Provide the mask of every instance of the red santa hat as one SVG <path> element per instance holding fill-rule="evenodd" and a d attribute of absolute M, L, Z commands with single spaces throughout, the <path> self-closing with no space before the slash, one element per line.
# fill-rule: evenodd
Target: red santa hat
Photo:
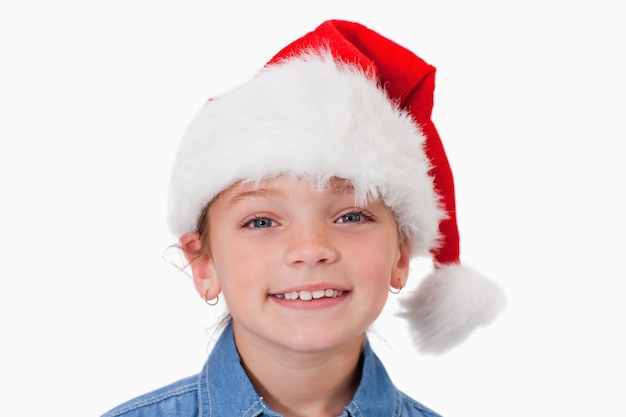
<path fill-rule="evenodd" d="M 402 315 L 409 320 L 418 348 L 425 352 L 442 352 L 465 340 L 476 327 L 487 324 L 500 312 L 504 303 L 502 293 L 494 283 L 460 263 L 453 178 L 440 138 L 431 119 L 435 69 L 410 51 L 358 23 L 333 20 L 326 22 L 282 50 L 250 81 L 206 103 L 192 121 L 181 142 L 173 167 L 168 204 L 168 219 L 171 230 L 178 237 L 197 230 L 197 222 L 203 210 L 220 192 L 239 181 L 254 182 L 282 174 L 296 175 L 322 184 L 334 177 L 348 179 L 354 186 L 358 203 L 373 197 L 381 197 L 395 213 L 401 233 L 409 241 L 413 256 L 431 256 L 435 270 L 422 281 L 417 291 L 402 301 Z"/>

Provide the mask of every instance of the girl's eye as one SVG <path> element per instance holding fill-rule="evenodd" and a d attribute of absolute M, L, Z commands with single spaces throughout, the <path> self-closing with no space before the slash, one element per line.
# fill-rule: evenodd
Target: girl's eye
<path fill-rule="evenodd" d="M 361 214 L 357 213 L 350 213 L 342 216 L 339 220 L 340 223 L 351 223 L 360 222 L 361 220 Z"/>
<path fill-rule="evenodd" d="M 371 217 L 366 214 L 362 212 L 351 212 L 343 215 L 336 221 L 339 223 L 359 223 L 371 220 Z"/>
<path fill-rule="evenodd" d="M 256 228 L 267 228 L 272 227 L 276 225 L 274 221 L 268 218 L 263 217 L 259 217 L 253 219 L 244 224 L 245 227 Z"/>

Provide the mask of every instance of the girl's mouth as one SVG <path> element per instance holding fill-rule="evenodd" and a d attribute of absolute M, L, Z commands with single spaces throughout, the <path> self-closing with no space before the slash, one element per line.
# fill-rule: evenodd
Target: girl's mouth
<path fill-rule="evenodd" d="M 309 301 L 314 299 L 329 298 L 335 298 L 341 296 L 343 293 L 343 291 L 332 289 L 322 289 L 320 290 L 316 290 L 310 291 L 306 290 L 298 291 L 294 291 L 282 294 L 272 294 L 275 298 L 287 300 L 298 300 Z"/>

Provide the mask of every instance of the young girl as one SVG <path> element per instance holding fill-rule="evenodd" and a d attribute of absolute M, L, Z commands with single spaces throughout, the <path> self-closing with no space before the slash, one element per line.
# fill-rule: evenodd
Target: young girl
<path fill-rule="evenodd" d="M 489 322 L 502 308 L 501 295 L 495 284 L 460 265 L 452 177 L 438 134 L 430 118 L 435 69 L 406 49 L 357 23 L 329 20 L 278 53 L 255 78 L 218 98 L 210 99 L 193 120 L 182 141 L 173 167 L 169 203 L 169 223 L 188 261 L 196 290 L 211 306 L 223 298 L 231 316 L 201 373 L 130 401 L 107 413 L 105 417 L 172 416 L 432 416 L 436 414 L 396 389 L 368 343 L 366 331 L 381 313 L 390 292 L 400 292 L 408 279 L 411 258 L 432 255 L 436 269 L 404 303 L 403 315 L 413 324 L 417 346 L 424 352 L 441 352 L 463 341 L 475 327 Z"/>

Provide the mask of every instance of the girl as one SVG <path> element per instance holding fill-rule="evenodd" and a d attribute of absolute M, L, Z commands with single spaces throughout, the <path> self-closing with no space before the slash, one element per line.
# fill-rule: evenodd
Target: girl
<path fill-rule="evenodd" d="M 229 320 L 201 373 L 121 405 L 104 416 L 148 416 L 433 416 L 437 414 L 396 389 L 367 341 L 366 331 L 383 310 L 389 291 L 398 293 L 407 282 L 411 258 L 432 255 L 436 269 L 404 304 L 403 314 L 412 323 L 418 348 L 426 352 L 441 352 L 463 341 L 475 327 L 489 322 L 502 307 L 500 290 L 488 280 L 460 265 L 452 177 L 439 137 L 430 118 L 435 69 L 404 48 L 361 25 L 342 21 L 328 21 L 279 52 L 255 78 L 222 96 L 208 101 L 191 123 L 181 143 L 172 172 L 169 202 L 169 223 L 189 263 L 197 292 L 211 305 L 223 298 L 230 312 Z"/>

